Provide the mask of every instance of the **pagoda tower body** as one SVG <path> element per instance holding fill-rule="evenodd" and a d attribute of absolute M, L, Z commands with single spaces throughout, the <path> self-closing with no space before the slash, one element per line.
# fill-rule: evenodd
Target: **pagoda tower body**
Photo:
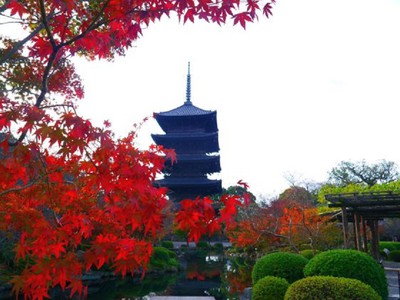
<path fill-rule="evenodd" d="M 187 198 L 192 199 L 222 192 L 222 185 L 221 180 L 212 180 L 207 176 L 221 171 L 220 162 L 216 111 L 212 111 L 204 110 L 193 105 L 191 101 L 191 88 L 190 65 L 189 63 L 187 81 L 186 100 L 183 105 L 171 110 L 155 114 L 156 121 L 166 134 L 152 134 L 152 138 L 157 145 L 161 145 L 167 148 L 175 150 L 177 160 L 173 164 L 167 160 L 163 171 L 164 175 L 164 179 L 156 180 L 155 185 L 162 187 L 167 187 L 169 191 L 169 195 L 173 201 L 179 201 Z"/>

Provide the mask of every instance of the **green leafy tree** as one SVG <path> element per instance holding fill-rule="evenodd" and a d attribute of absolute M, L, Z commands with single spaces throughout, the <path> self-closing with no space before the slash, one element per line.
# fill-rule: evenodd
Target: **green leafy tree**
<path fill-rule="evenodd" d="M 368 163 L 364 160 L 356 162 L 346 161 L 340 162 L 337 167 L 335 167 L 330 171 L 329 175 L 329 179 L 330 183 L 340 186 L 345 186 L 351 184 L 365 184 L 369 186 L 372 186 L 378 183 L 385 183 L 394 181 L 399 179 L 399 173 L 397 165 L 391 161 L 381 160 L 375 163 Z"/>

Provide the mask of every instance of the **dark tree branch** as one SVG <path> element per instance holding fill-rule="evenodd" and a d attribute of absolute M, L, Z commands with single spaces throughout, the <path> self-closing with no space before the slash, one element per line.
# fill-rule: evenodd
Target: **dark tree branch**
<path fill-rule="evenodd" d="M 1 58 L 0 56 L 0 65 L 4 63 L 14 55 L 24 44 L 30 40 L 44 28 L 44 26 L 42 23 L 36 27 L 27 37 L 15 44 L 13 48 L 2 56 Z"/>
<path fill-rule="evenodd" d="M 28 188 L 32 186 L 38 181 L 39 181 L 40 177 L 36 179 L 25 185 L 21 186 L 20 186 L 13 188 L 0 192 L 0 196 L 2 196 L 9 193 L 14 192 L 20 191 Z"/>
<path fill-rule="evenodd" d="M 52 33 L 50 29 L 47 21 L 47 17 L 43 0 L 39 0 L 40 4 L 41 20 L 41 25 L 42 23 L 46 31 L 48 37 L 52 46 L 54 51 L 57 51 L 57 45 L 55 41 Z M 53 13 L 49 14 L 52 15 Z"/>

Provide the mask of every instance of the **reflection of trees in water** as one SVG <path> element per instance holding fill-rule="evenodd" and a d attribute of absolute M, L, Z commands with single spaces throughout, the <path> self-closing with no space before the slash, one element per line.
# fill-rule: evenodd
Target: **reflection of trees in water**
<path fill-rule="evenodd" d="M 179 272 L 162 274 L 147 274 L 142 281 L 138 278 L 129 278 L 113 280 L 102 284 L 99 292 L 95 294 L 89 295 L 89 299 L 96 299 L 103 300 L 128 298 L 135 299 L 141 299 L 153 292 L 159 295 L 194 296 L 204 296 L 209 295 L 214 296 L 217 300 L 238 299 L 242 293 L 244 289 L 251 286 L 251 272 L 254 262 L 250 260 L 246 260 L 242 258 L 227 258 L 220 254 L 216 256 L 208 254 L 209 255 L 197 255 L 187 256 L 184 265 L 184 269 Z"/>
<path fill-rule="evenodd" d="M 202 280 L 211 279 L 216 277 L 220 277 L 220 276 L 224 269 L 225 263 L 225 259 L 220 256 L 212 255 L 208 255 L 204 257 L 195 257 L 188 260 L 185 272 L 186 274 L 186 279 L 196 279 L 202 281 Z"/>
<path fill-rule="evenodd" d="M 96 294 L 89 295 L 88 299 L 108 300 L 115 299 L 129 298 L 134 299 L 140 299 L 151 293 L 160 293 L 165 291 L 172 285 L 176 283 L 178 277 L 178 273 L 168 273 L 167 275 L 163 274 L 160 275 L 150 274 L 141 280 L 140 278 L 134 277 L 127 277 L 123 279 L 118 279 L 106 282 L 102 284 L 100 289 Z"/>
<path fill-rule="evenodd" d="M 230 258 L 227 262 L 223 276 L 221 276 L 221 299 L 238 299 L 242 293 L 244 289 L 251 286 L 251 273 L 254 262 L 253 260 L 237 257 L 235 258 Z"/>

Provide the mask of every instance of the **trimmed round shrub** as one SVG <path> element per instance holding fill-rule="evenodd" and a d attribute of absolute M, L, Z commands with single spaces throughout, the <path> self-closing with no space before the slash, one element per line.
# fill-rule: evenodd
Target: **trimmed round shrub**
<path fill-rule="evenodd" d="M 274 253 L 268 254 L 258 260 L 255 264 L 252 271 L 252 281 L 254 285 L 259 280 L 264 277 L 269 276 L 273 276 L 282 278 L 286 279 L 290 283 L 291 283 L 304 277 L 303 270 L 304 266 L 307 264 L 308 260 L 302 256 L 298 254 L 283 252 L 278 252 Z"/>
<path fill-rule="evenodd" d="M 306 277 L 313 276 L 326 276 L 343 277 L 357 279 L 371 286 L 383 299 L 387 299 L 388 295 L 388 285 L 384 270 L 372 257 L 365 253 L 354 250 L 330 250 L 318 254 L 308 262 L 304 269 L 304 274 Z"/>
<path fill-rule="evenodd" d="M 388 256 L 388 259 L 392 261 L 399 262 L 400 262 L 400 250 L 393 250 L 395 251 L 391 251 Z"/>
<path fill-rule="evenodd" d="M 267 276 L 262 278 L 253 286 L 252 291 L 252 300 L 283 300 L 286 292 L 289 286 L 289 284 L 286 279 L 276 277 L 272 276 Z"/>
<path fill-rule="evenodd" d="M 326 276 L 314 276 L 302 279 L 292 284 L 287 291 L 284 298 L 286 300 L 339 300 L 343 299 L 350 300 L 378 300 L 382 299 L 372 287 L 356 279 Z"/>
<path fill-rule="evenodd" d="M 171 267 L 177 267 L 179 264 L 175 257 L 177 257 L 176 253 L 163 247 L 155 247 L 154 246 L 152 255 L 150 258 L 150 267 L 155 268 L 168 269 Z"/>
<path fill-rule="evenodd" d="M 314 257 L 317 253 L 319 253 L 318 251 L 314 253 L 314 251 L 310 249 L 305 249 L 307 250 L 301 250 L 299 254 L 303 256 L 307 259 L 309 260 Z"/>
<path fill-rule="evenodd" d="M 173 242 L 171 241 L 162 241 L 161 244 L 162 247 L 169 249 L 173 249 L 174 247 Z"/>

